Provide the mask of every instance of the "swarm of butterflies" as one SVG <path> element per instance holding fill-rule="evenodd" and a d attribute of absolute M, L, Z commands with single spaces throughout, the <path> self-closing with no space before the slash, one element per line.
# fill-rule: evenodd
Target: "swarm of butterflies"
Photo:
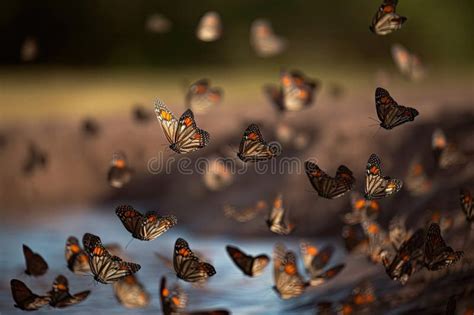
<path fill-rule="evenodd" d="M 381 265 L 390 279 L 405 285 L 414 274 L 422 270 L 439 271 L 459 263 L 463 258 L 465 252 L 451 248 L 443 238 L 443 233 L 453 224 L 438 213 L 432 215 L 427 226 L 411 231 L 405 225 L 406 217 L 393 217 L 387 231 L 376 221 L 381 212 L 379 200 L 395 195 L 404 185 L 402 180 L 383 174 L 381 157 L 371 153 L 365 167 L 365 185 L 363 194 L 353 191 L 357 180 L 348 166 L 340 165 L 333 176 L 326 173 L 321 166 L 311 160 L 304 162 L 305 173 L 311 186 L 320 197 L 327 199 L 339 198 L 351 192 L 352 211 L 343 216 L 344 226 L 342 234 L 347 250 L 363 252 L 373 263 Z M 254 277 L 261 275 L 272 260 L 273 268 L 274 291 L 283 301 L 303 295 L 310 287 L 317 287 L 336 277 L 345 267 L 344 263 L 330 264 L 335 249 L 331 244 L 320 248 L 302 240 L 300 244 L 300 254 L 306 276 L 299 271 L 297 254 L 280 242 L 275 245 L 271 257 L 265 253 L 251 254 L 234 245 L 225 246 L 231 260 L 245 276 Z M 65 246 L 65 259 L 68 269 L 75 274 L 90 274 L 99 284 L 111 284 L 117 300 L 127 308 L 147 307 L 152 297 L 134 275 L 142 268 L 138 263 L 126 261 L 119 244 L 103 244 L 99 236 L 86 232 L 82 237 L 82 244 L 74 235 L 67 238 Z M 177 154 L 188 154 L 205 148 L 211 141 L 211 134 L 197 125 L 195 115 L 203 114 L 220 104 L 223 97 L 223 89 L 211 85 L 209 79 L 202 79 L 190 84 L 185 96 L 186 109 L 178 119 L 162 100 L 157 99 L 154 104 L 154 111 L 170 150 Z M 281 70 L 278 84 L 266 84 L 262 90 L 279 114 L 304 110 L 313 104 L 321 83 L 296 70 Z M 73 294 L 69 293 L 68 280 L 64 275 L 58 275 L 52 285 L 51 290 L 40 295 L 33 293 L 21 280 L 11 279 L 11 292 L 17 308 L 30 311 L 49 305 L 55 308 L 65 308 L 82 302 L 91 294 L 89 290 Z M 116 207 L 116 214 L 127 231 L 137 240 L 151 241 L 159 237 L 177 224 L 178 220 L 174 215 L 163 215 L 153 211 L 141 213 L 128 204 Z M 217 270 L 203 256 L 192 251 L 188 242 L 181 237 L 175 241 L 172 261 L 158 254 L 159 258 L 174 271 L 178 279 L 198 285 L 217 275 Z M 283 148 L 274 142 L 267 142 L 256 123 L 250 123 L 243 132 L 235 158 L 244 163 L 264 163 L 279 156 Z M 415 120 L 419 113 L 415 108 L 399 105 L 386 89 L 379 87 L 375 91 L 375 107 L 380 127 L 389 130 Z M 320 314 L 354 314 L 377 300 L 371 283 L 362 283 L 339 303 L 319 302 L 316 307 Z M 195 311 L 186 311 L 187 295 L 179 285 L 169 286 L 166 277 L 162 277 L 158 286 L 163 314 L 230 314 L 226 309 Z M 251 44 L 258 56 L 267 57 L 278 54 L 286 48 L 286 40 L 274 34 L 269 20 L 257 19 L 251 25 Z M 433 133 L 432 146 L 438 169 L 445 169 L 468 162 L 468 157 L 448 140 L 443 131 L 439 129 Z M 401 28 L 408 19 L 396 13 L 397 0 L 384 0 L 372 20 L 370 30 L 378 35 L 387 35 Z M 274 200 L 265 222 L 270 232 L 283 236 L 291 234 L 296 228 L 284 206 L 283 195 L 279 194 Z M 424 71 L 419 58 L 397 43 L 392 48 L 392 55 L 402 74 L 413 80 L 422 79 Z M 107 178 L 112 187 L 121 188 L 132 180 L 134 170 L 128 163 L 124 152 L 116 152 L 112 159 Z M 221 18 L 217 12 L 207 12 L 200 21 L 195 35 L 203 42 L 217 41 L 223 34 Z M 431 190 L 432 184 L 420 162 L 414 160 L 405 181 L 405 187 L 414 195 L 423 195 Z M 241 223 L 255 219 L 261 213 L 268 212 L 269 202 L 259 199 L 255 204 L 242 210 L 230 205 L 224 206 L 224 216 Z M 26 264 L 25 274 L 35 277 L 44 275 L 48 269 L 48 263 L 24 244 L 23 248 Z M 217 164 L 204 181 L 211 190 L 217 190 L 222 186 L 231 184 L 233 175 Z M 473 194 L 463 187 L 460 192 L 460 204 L 469 229 L 474 228 Z M 32 143 L 28 159 L 25 163 L 25 172 L 31 172 L 37 164 L 43 167 L 47 164 L 46 155 Z M 151 31 L 160 32 L 172 26 L 163 16 L 154 16 L 146 23 Z M 132 113 L 137 122 L 149 122 L 153 116 L 145 107 L 137 106 Z M 101 130 L 93 120 L 85 120 L 82 127 L 86 136 L 95 136 Z"/>

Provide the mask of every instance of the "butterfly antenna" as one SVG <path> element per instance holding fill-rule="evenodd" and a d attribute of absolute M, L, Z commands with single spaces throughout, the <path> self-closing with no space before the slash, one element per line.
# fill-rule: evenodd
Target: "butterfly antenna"
<path fill-rule="evenodd" d="M 375 137 L 381 128 L 380 126 L 372 136 L 372 139 Z"/>
<path fill-rule="evenodd" d="M 374 118 L 369 116 L 368 118 L 376 122 L 378 123 L 376 124 L 380 124 L 380 121 Z"/>
<path fill-rule="evenodd" d="M 133 236 L 130 241 L 129 241 L 125 247 L 126 250 L 128 247 L 134 239 L 133 240 Z"/>

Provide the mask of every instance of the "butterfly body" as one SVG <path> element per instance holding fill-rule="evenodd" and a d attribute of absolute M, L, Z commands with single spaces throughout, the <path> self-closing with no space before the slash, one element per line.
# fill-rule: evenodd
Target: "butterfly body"
<path fill-rule="evenodd" d="M 53 307 L 58 308 L 62 308 L 70 306 L 81 302 L 86 299 L 89 295 L 91 291 L 88 290 L 72 295 L 69 293 L 68 282 L 67 278 L 60 274 L 54 281 L 52 290 L 48 292 L 49 296 L 51 297 L 51 301 L 48 303 Z"/>

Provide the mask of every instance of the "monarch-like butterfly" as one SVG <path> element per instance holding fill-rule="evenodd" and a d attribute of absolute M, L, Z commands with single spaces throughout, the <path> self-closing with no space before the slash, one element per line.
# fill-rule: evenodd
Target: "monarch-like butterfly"
<path fill-rule="evenodd" d="M 243 162 L 255 162 L 268 160 L 277 156 L 281 153 L 280 148 L 276 145 L 269 144 L 264 140 L 259 128 L 256 124 L 251 124 L 246 129 L 242 138 L 237 155 Z"/>
<path fill-rule="evenodd" d="M 381 164 L 381 160 L 376 154 L 372 154 L 369 158 L 366 168 L 365 198 L 370 200 L 374 199 L 378 199 L 389 196 L 397 192 L 401 189 L 403 184 L 401 180 L 396 179 L 392 179 L 387 176 L 382 176 Z"/>
<path fill-rule="evenodd" d="M 26 159 L 23 165 L 23 172 L 25 175 L 29 175 L 33 174 L 36 169 L 46 169 L 48 162 L 48 158 L 47 153 L 38 147 L 35 143 L 31 142 L 28 147 L 28 154 Z"/>
<path fill-rule="evenodd" d="M 355 225 L 345 225 L 342 230 L 342 239 L 343 237 L 345 247 L 348 252 L 366 252 L 367 248 L 368 248 L 369 240 L 366 236 L 360 224 Z"/>
<path fill-rule="evenodd" d="M 113 288 L 114 294 L 120 304 L 127 308 L 131 309 L 140 308 L 144 308 L 149 305 L 150 301 L 150 296 L 141 283 L 137 279 L 135 275 L 131 274 L 113 283 Z"/>
<path fill-rule="evenodd" d="M 351 201 L 352 211 L 344 215 L 343 219 L 346 224 L 356 224 L 361 223 L 363 218 L 367 217 L 370 219 L 376 219 L 380 211 L 380 205 L 378 201 L 374 200 L 369 200 L 365 199 L 362 195 L 357 192 L 351 192 Z"/>
<path fill-rule="evenodd" d="M 401 246 L 405 241 L 409 239 L 412 234 L 412 231 L 407 229 L 405 224 L 406 218 L 405 216 L 395 216 L 389 223 L 389 239 L 391 244 L 395 250 L 399 250 Z"/>
<path fill-rule="evenodd" d="M 287 41 L 283 38 L 275 34 L 269 21 L 264 19 L 258 19 L 253 22 L 252 23 L 250 31 L 250 43 L 254 50 L 257 55 L 262 58 L 275 56 L 283 52 L 287 45 Z"/>
<path fill-rule="evenodd" d="M 51 298 L 50 296 L 39 296 L 33 293 L 26 285 L 26 284 L 21 281 L 13 278 L 10 282 L 11 292 L 15 303 L 15 307 L 23 310 L 30 311 L 38 310 L 40 308 L 46 305 L 50 302 Z"/>
<path fill-rule="evenodd" d="M 443 269 L 455 263 L 461 259 L 464 254 L 464 251 L 454 251 L 451 247 L 447 246 L 441 235 L 441 231 L 439 225 L 435 223 L 432 223 L 429 228 L 426 238 L 425 249 L 425 265 L 428 270 L 434 271 Z"/>
<path fill-rule="evenodd" d="M 126 229 L 131 233 L 134 238 L 145 241 L 149 241 L 155 239 L 177 224 L 177 218 L 172 215 L 159 216 L 155 211 L 150 211 L 144 214 L 142 214 L 129 205 L 121 205 L 116 208 L 116 213 Z"/>
<path fill-rule="evenodd" d="M 419 114 L 417 110 L 413 108 L 400 105 L 391 97 L 388 91 L 380 87 L 378 87 L 375 92 L 375 98 L 377 115 L 380 121 L 380 127 L 389 130 L 404 123 L 414 120 Z"/>
<path fill-rule="evenodd" d="M 308 287 L 309 283 L 304 281 L 301 275 L 299 274 L 296 262 L 296 257 L 294 253 L 290 251 L 287 251 L 283 244 L 276 244 L 273 252 L 274 274 L 274 289 L 281 299 L 288 299 L 296 297 L 304 293 L 305 289 Z"/>
<path fill-rule="evenodd" d="M 399 0 L 383 0 L 383 2 L 377 11 L 372 20 L 370 27 L 369 27 L 372 32 L 378 35 L 386 35 L 392 32 L 401 28 L 403 23 L 407 21 L 406 17 L 398 15 L 396 12 L 396 7 Z"/>
<path fill-rule="evenodd" d="M 380 252 L 386 248 L 387 243 L 388 239 L 386 231 L 374 220 L 369 219 L 364 217 L 361 224 L 365 234 L 368 238 L 369 242 L 368 245 L 368 255 L 371 261 L 375 263 L 380 263 L 381 261 Z"/>
<path fill-rule="evenodd" d="M 221 102 L 223 93 L 221 88 L 215 87 L 211 87 L 209 79 L 201 79 L 191 84 L 186 95 L 186 104 L 188 108 L 192 109 L 194 113 L 198 114 L 202 114 L 207 112 L 211 108 L 217 106 Z"/>
<path fill-rule="evenodd" d="M 199 149 L 203 148 L 209 144 L 210 136 L 208 132 L 198 128 L 196 124 L 192 110 L 189 109 L 184 112 L 178 121 L 172 113 L 161 100 L 156 100 L 155 105 L 155 113 L 160 124 L 167 139 L 170 144 L 170 149 L 179 154 L 183 154 L 195 151 Z"/>
<path fill-rule="evenodd" d="M 37 253 L 33 252 L 29 247 L 23 244 L 23 252 L 24 254 L 26 267 L 25 272 L 28 275 L 37 277 L 43 275 L 47 272 L 48 268 L 48 264 L 47 263 L 42 256 Z"/>
<path fill-rule="evenodd" d="M 442 130 L 438 128 L 433 132 L 432 137 L 432 148 L 435 160 L 438 167 L 442 169 L 446 169 L 450 167 L 462 164 L 466 161 L 466 157 L 462 151 L 460 151 L 456 144 L 448 141 L 445 134 Z"/>
<path fill-rule="evenodd" d="M 127 159 L 125 153 L 121 152 L 115 152 L 111 161 L 110 166 L 108 173 L 107 179 L 110 186 L 116 188 L 121 188 L 128 183 L 131 179 L 134 170 L 128 166 Z"/>
<path fill-rule="evenodd" d="M 86 274 L 90 272 L 89 258 L 87 254 L 80 246 L 78 239 L 73 236 L 69 236 L 66 242 L 65 249 L 65 256 L 67 264 L 68 269 L 77 274 Z"/>
<path fill-rule="evenodd" d="M 464 188 L 460 190 L 460 202 L 461 208 L 464 213 L 466 217 L 467 222 L 471 223 L 474 222 L 473 198 L 471 192 L 468 190 Z"/>
<path fill-rule="evenodd" d="M 182 238 L 178 238 L 176 241 L 174 250 L 173 263 L 174 269 L 178 278 L 188 282 L 195 282 L 199 281 L 204 280 L 216 274 L 216 270 L 211 264 L 203 262 L 193 253 L 189 247 L 188 243 Z"/>
<path fill-rule="evenodd" d="M 234 179 L 234 173 L 232 172 L 232 168 L 227 165 L 226 160 L 216 157 L 209 157 L 208 167 L 203 175 L 203 179 L 204 183 L 209 190 L 214 191 L 218 191 L 223 189 L 231 185 Z"/>
<path fill-rule="evenodd" d="M 52 287 L 52 290 L 48 292 L 49 296 L 51 297 L 51 301 L 48 303 L 53 307 L 58 308 L 62 308 L 77 304 L 81 302 L 86 299 L 89 295 L 91 291 L 88 290 L 72 295 L 69 292 L 68 281 L 66 277 L 62 275 L 58 275 L 55 280 Z"/>
<path fill-rule="evenodd" d="M 303 262 L 306 270 L 310 277 L 311 278 L 309 282 L 311 286 L 318 286 L 326 282 L 336 276 L 345 266 L 344 264 L 340 264 L 330 268 L 323 272 L 324 267 L 325 268 L 332 256 L 334 251 L 334 247 L 330 246 L 326 246 L 319 251 L 317 247 L 313 246 L 306 242 L 302 242 L 300 245 L 300 250 L 303 258 Z"/>
<path fill-rule="evenodd" d="M 283 201 L 282 196 L 280 193 L 275 199 L 273 204 L 273 208 L 271 209 L 270 214 L 266 222 L 270 230 L 275 233 L 281 235 L 288 235 L 294 230 L 295 226 L 294 224 L 289 222 L 289 221 L 286 215 L 286 210 L 283 206 Z"/>
<path fill-rule="evenodd" d="M 233 246 L 226 246 L 226 250 L 232 260 L 239 269 L 247 276 L 252 277 L 260 275 L 268 264 L 270 259 L 266 254 L 262 254 L 255 256 L 248 255 L 238 248 Z"/>
<path fill-rule="evenodd" d="M 352 171 L 344 165 L 340 165 L 337 170 L 335 177 L 330 177 L 318 167 L 318 165 L 310 161 L 305 161 L 305 171 L 308 177 L 313 188 L 318 192 L 319 196 L 329 199 L 339 198 L 352 189 L 355 183 L 355 179 L 352 174 Z"/>
<path fill-rule="evenodd" d="M 414 54 L 409 52 L 406 48 L 399 44 L 394 44 L 391 48 L 392 57 L 394 61 L 400 72 L 411 80 L 417 81 L 423 78 L 425 74 L 425 69 L 418 56 Z"/>
<path fill-rule="evenodd" d="M 428 177 L 425 170 L 424 166 L 419 162 L 415 160 L 411 164 L 409 168 L 407 176 L 405 178 L 404 182 L 407 189 L 412 195 L 422 195 L 429 192 L 432 187 L 432 182 Z"/>
<path fill-rule="evenodd" d="M 267 202 L 263 200 L 259 200 L 254 206 L 247 207 L 242 210 L 238 210 L 234 207 L 229 205 L 225 205 L 223 210 L 225 216 L 234 220 L 242 223 L 247 222 L 252 220 L 261 212 L 268 208 Z"/>
<path fill-rule="evenodd" d="M 183 311 L 186 306 L 188 300 L 186 295 L 182 289 L 176 284 L 172 289 L 168 289 L 166 285 L 166 277 L 162 277 L 160 283 L 160 298 L 162 309 L 163 314 L 166 315 L 177 314 Z"/>
<path fill-rule="evenodd" d="M 201 18 L 198 25 L 196 33 L 197 38 L 202 41 L 206 42 L 210 42 L 218 40 L 222 35 L 222 24 L 220 15 L 216 11 L 211 11 L 204 14 Z"/>
<path fill-rule="evenodd" d="M 83 245 L 85 250 L 89 257 L 90 268 L 95 280 L 102 283 L 107 284 L 112 283 L 128 275 L 136 273 L 142 267 L 138 264 L 123 261 L 122 259 L 116 256 L 112 256 L 103 245 L 99 237 L 89 233 L 83 235 Z"/>

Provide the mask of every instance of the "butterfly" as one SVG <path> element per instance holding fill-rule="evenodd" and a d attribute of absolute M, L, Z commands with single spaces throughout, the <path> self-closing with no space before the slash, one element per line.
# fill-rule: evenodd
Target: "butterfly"
<path fill-rule="evenodd" d="M 313 246 L 306 242 L 302 242 L 300 245 L 300 250 L 302 255 L 305 268 L 311 279 L 308 283 L 312 286 L 317 286 L 322 284 L 336 276 L 346 266 L 342 264 L 330 268 L 323 272 L 323 270 L 326 266 L 330 260 L 334 252 L 334 247 L 330 246 L 323 247 L 320 251 L 317 247 Z"/>
<path fill-rule="evenodd" d="M 461 189 L 460 192 L 460 202 L 461 208 L 464 213 L 466 217 L 467 222 L 471 223 L 474 222 L 474 214 L 473 203 L 473 199 L 472 195 L 470 191 L 466 189 Z"/>
<path fill-rule="evenodd" d="M 23 251 L 25 259 L 26 268 L 25 272 L 27 275 L 34 276 L 39 276 L 43 275 L 47 272 L 48 268 L 48 264 L 47 263 L 42 256 L 38 254 L 33 252 L 29 247 L 23 244 Z"/>
<path fill-rule="evenodd" d="M 371 23 L 370 27 L 369 27 L 372 32 L 378 35 L 386 35 L 392 32 L 401 28 L 403 24 L 407 21 L 406 17 L 398 15 L 396 12 L 396 7 L 399 0 L 383 0 L 383 2 L 374 16 Z"/>
<path fill-rule="evenodd" d="M 351 192 L 351 201 L 352 211 L 344 215 L 343 219 L 346 224 L 356 224 L 361 223 L 363 217 L 368 217 L 369 219 L 373 219 L 377 218 L 377 217 L 380 212 L 380 205 L 378 201 L 374 200 L 366 200 L 363 196 L 356 192 Z"/>
<path fill-rule="evenodd" d="M 242 162 L 255 162 L 268 160 L 277 156 L 281 153 L 281 151 L 277 144 L 269 144 L 264 140 L 259 128 L 256 124 L 251 124 L 246 129 L 242 138 L 237 155 Z"/>
<path fill-rule="evenodd" d="M 51 301 L 51 297 L 47 296 L 39 296 L 33 293 L 26 285 L 26 284 L 21 281 L 13 278 L 10 282 L 11 292 L 15 303 L 15 307 L 23 310 L 30 311 L 38 310 L 40 308 L 46 305 Z"/>
<path fill-rule="evenodd" d="M 404 181 L 405 185 L 407 189 L 411 194 L 416 196 L 418 195 L 422 195 L 429 192 L 432 187 L 432 182 L 428 177 L 425 170 L 424 166 L 419 162 L 415 160 L 411 164 L 409 168 L 408 173 Z"/>
<path fill-rule="evenodd" d="M 68 269 L 77 274 L 86 274 L 90 272 L 89 259 L 87 254 L 80 246 L 78 239 L 73 236 L 69 236 L 66 242 L 65 251 L 65 256 L 67 264 Z"/>
<path fill-rule="evenodd" d="M 234 179 L 234 175 L 232 167 L 227 163 L 227 159 L 216 157 L 211 157 L 208 161 L 208 166 L 205 171 L 203 175 L 203 180 L 207 188 L 212 191 L 218 191 L 223 189 L 231 185 Z"/>
<path fill-rule="evenodd" d="M 144 214 L 142 214 L 129 205 L 121 205 L 116 208 L 116 213 L 126 229 L 131 233 L 133 238 L 145 241 L 149 241 L 155 239 L 177 224 L 177 218 L 172 215 L 159 216 L 155 211 L 150 211 Z"/>
<path fill-rule="evenodd" d="M 115 152 L 112 159 L 108 173 L 107 178 L 108 182 L 111 187 L 117 188 L 121 188 L 128 183 L 131 179 L 134 170 L 128 166 L 127 159 L 125 153 L 121 152 Z"/>
<path fill-rule="evenodd" d="M 153 116 L 151 112 L 150 112 L 145 108 L 141 105 L 137 105 L 133 108 L 132 112 L 132 116 L 136 123 L 145 123 L 149 122 L 152 118 Z"/>
<path fill-rule="evenodd" d="M 104 284 L 109 284 L 131 274 L 135 274 L 142 267 L 138 264 L 127 262 L 116 256 L 112 256 L 103 245 L 99 237 L 89 233 L 83 235 L 83 245 L 85 250 L 89 257 L 90 268 L 95 280 Z"/>
<path fill-rule="evenodd" d="M 387 234 L 384 230 L 375 220 L 369 219 L 366 217 L 363 219 L 361 224 L 365 234 L 369 240 L 368 247 L 368 255 L 371 261 L 378 264 L 381 260 L 380 253 L 385 247 L 388 239 Z"/>
<path fill-rule="evenodd" d="M 166 33 L 170 31 L 172 27 L 172 23 L 167 17 L 162 14 L 158 13 L 154 13 L 147 17 L 145 26 L 148 31 L 155 33 L 162 34 Z"/>
<path fill-rule="evenodd" d="M 250 33 L 250 43 L 254 50 L 257 55 L 262 58 L 275 56 L 283 52 L 287 45 L 287 41 L 283 38 L 275 34 L 269 21 L 264 19 L 258 19 L 253 21 L 251 26 Z"/>
<path fill-rule="evenodd" d="M 243 223 L 253 220 L 259 213 L 268 208 L 267 203 L 263 200 L 258 200 L 255 206 L 247 207 L 242 210 L 238 210 L 234 207 L 229 205 L 224 205 L 224 215 L 229 218 L 234 219 L 235 221 Z"/>
<path fill-rule="evenodd" d="M 288 299 L 296 297 L 302 294 L 310 283 L 304 281 L 301 275 L 299 274 L 296 262 L 296 257 L 294 253 L 286 250 L 285 246 L 282 244 L 277 244 L 274 249 L 273 253 L 274 271 L 274 289 L 281 299 Z"/>
<path fill-rule="evenodd" d="M 251 256 L 244 253 L 243 251 L 236 247 L 228 245 L 226 248 L 227 252 L 237 267 L 247 276 L 252 277 L 260 275 L 268 264 L 270 259 L 266 254 L 262 254 L 255 256 Z"/>
<path fill-rule="evenodd" d="M 444 132 L 440 129 L 436 129 L 432 135 L 432 148 L 435 159 L 437 166 L 441 169 L 446 169 L 450 167 L 462 164 L 466 161 L 466 156 L 459 149 L 454 143 L 448 141 Z"/>
<path fill-rule="evenodd" d="M 204 14 L 201 18 L 198 25 L 196 33 L 197 38 L 202 41 L 206 42 L 210 42 L 218 40 L 222 35 L 222 24 L 220 15 L 216 11 L 211 11 Z"/>
<path fill-rule="evenodd" d="M 411 237 L 412 231 L 407 229 L 405 224 L 406 218 L 405 216 L 395 216 L 389 223 L 389 239 L 391 244 L 395 250 L 399 250 L 402 244 Z"/>
<path fill-rule="evenodd" d="M 48 162 L 48 157 L 46 153 L 38 147 L 35 143 L 31 142 L 28 148 L 28 155 L 26 159 L 23 164 L 23 173 L 26 175 L 31 175 L 37 169 L 46 169 Z"/>
<path fill-rule="evenodd" d="M 85 118 L 81 123 L 81 130 L 85 137 L 96 137 L 99 135 L 101 128 L 97 121 L 95 119 L 91 118 Z"/>
<path fill-rule="evenodd" d="M 58 275 L 53 283 L 52 290 L 47 293 L 51 298 L 49 304 L 53 307 L 58 308 L 62 308 L 77 304 L 81 302 L 87 298 L 91 292 L 88 290 L 72 295 L 69 292 L 68 281 L 66 277 L 62 275 Z"/>
<path fill-rule="evenodd" d="M 365 252 L 368 247 L 369 241 L 362 228 L 360 224 L 355 225 L 345 225 L 342 230 L 342 239 L 343 237 L 345 247 L 348 252 Z"/>
<path fill-rule="evenodd" d="M 425 75 L 425 69 L 418 56 L 414 54 L 409 52 L 406 48 L 399 44 L 394 44 L 391 48 L 391 53 L 394 61 L 400 72 L 411 80 L 418 81 L 422 79 Z"/>
<path fill-rule="evenodd" d="M 264 92 L 269 98 L 278 110 L 282 112 L 289 111 L 299 111 L 313 104 L 315 91 L 319 88 L 319 83 L 312 79 L 307 78 L 302 72 L 296 70 L 290 71 L 284 71 L 281 72 L 280 77 L 281 86 L 270 85 L 264 86 Z"/>
<path fill-rule="evenodd" d="M 195 151 L 208 145 L 210 140 L 210 136 L 208 132 L 198 128 L 196 124 L 192 110 L 189 109 L 184 112 L 178 121 L 161 100 L 156 100 L 155 105 L 155 113 L 160 124 L 167 139 L 170 144 L 169 148 L 179 154 L 183 154 Z"/>
<path fill-rule="evenodd" d="M 166 315 L 176 314 L 182 312 L 186 306 L 188 299 L 184 292 L 180 287 L 176 285 L 173 289 L 168 289 L 166 285 L 166 277 L 162 277 L 160 283 L 160 298 L 162 309 L 163 314 Z"/>
<path fill-rule="evenodd" d="M 173 263 L 174 269 L 178 278 L 188 282 L 195 282 L 206 279 L 216 274 L 216 270 L 211 264 L 203 262 L 193 253 L 189 247 L 188 243 L 182 238 L 178 238 L 176 241 L 174 250 Z"/>
<path fill-rule="evenodd" d="M 433 271 L 440 270 L 445 268 L 455 263 L 461 259 L 464 254 L 464 251 L 455 251 L 450 247 L 447 246 L 441 235 L 441 231 L 439 225 L 435 223 L 432 223 L 429 228 L 427 233 L 425 247 L 425 265 L 428 270 Z"/>
<path fill-rule="evenodd" d="M 380 121 L 380 127 L 389 130 L 404 123 L 415 120 L 413 119 L 420 114 L 416 109 L 399 105 L 390 95 L 388 91 L 380 87 L 378 87 L 375 92 L 375 98 L 377 115 Z"/>
<path fill-rule="evenodd" d="M 355 183 L 355 179 L 352 174 L 352 171 L 344 165 L 340 165 L 337 170 L 335 177 L 331 177 L 321 170 L 318 165 L 310 161 L 305 161 L 305 171 L 308 177 L 313 188 L 317 191 L 319 196 L 329 199 L 339 198 L 352 189 Z"/>
<path fill-rule="evenodd" d="M 287 221 L 289 220 L 285 216 L 286 211 L 283 207 L 283 201 L 282 196 L 283 195 L 279 194 L 274 201 L 273 207 L 268 218 L 266 222 L 270 230 L 275 233 L 281 235 L 287 235 L 291 233 L 294 229 L 295 225 Z"/>
<path fill-rule="evenodd" d="M 120 304 L 127 308 L 131 309 L 140 308 L 144 308 L 148 306 L 150 302 L 150 296 L 147 292 L 144 287 L 137 279 L 135 275 L 131 274 L 113 283 L 113 288 L 114 294 Z"/>
<path fill-rule="evenodd" d="M 221 88 L 215 87 L 211 87 L 209 79 L 200 79 L 192 84 L 189 88 L 186 97 L 186 104 L 188 108 L 192 109 L 194 113 L 198 114 L 202 114 L 206 113 L 209 109 L 216 106 L 221 102 L 223 93 Z"/>
<path fill-rule="evenodd" d="M 396 179 L 392 179 L 387 176 L 382 176 L 381 161 L 379 157 L 375 154 L 371 154 L 367 163 L 366 170 L 365 198 L 369 200 L 378 199 L 389 196 L 396 193 L 401 189 L 403 184 L 401 180 Z"/>
<path fill-rule="evenodd" d="M 370 305 L 376 301 L 375 290 L 372 284 L 368 281 L 364 281 L 353 289 L 348 297 L 345 298 L 339 307 L 339 314 L 348 315 L 352 314 L 367 313 L 369 310 Z"/>

